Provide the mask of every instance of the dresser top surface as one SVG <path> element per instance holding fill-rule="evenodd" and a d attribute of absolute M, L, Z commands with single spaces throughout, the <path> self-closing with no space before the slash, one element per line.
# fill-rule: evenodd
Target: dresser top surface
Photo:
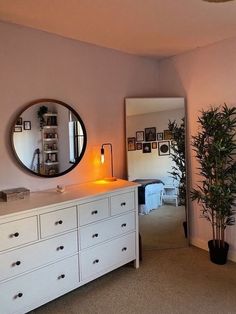
<path fill-rule="evenodd" d="M 52 189 L 34 192 L 31 192 L 29 196 L 27 196 L 23 199 L 6 202 L 0 199 L 0 216 L 10 215 L 23 212 L 29 210 L 42 208 L 53 205 L 61 205 L 69 203 L 75 201 L 81 201 L 81 200 L 93 197 L 101 196 L 107 193 L 118 192 L 123 189 L 128 188 L 133 188 L 139 186 L 139 184 L 132 182 L 124 180 L 118 179 L 118 181 L 108 182 L 101 180 L 75 185 L 66 186 L 64 193 L 57 192 L 56 188 Z"/>

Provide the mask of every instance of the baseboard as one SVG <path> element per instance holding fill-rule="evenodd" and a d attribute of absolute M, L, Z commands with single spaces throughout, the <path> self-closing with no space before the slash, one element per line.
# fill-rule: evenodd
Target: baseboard
<path fill-rule="evenodd" d="M 235 262 L 236 262 L 236 252 L 231 250 L 229 250 L 228 257 L 229 260 Z"/>
<path fill-rule="evenodd" d="M 190 244 L 197 247 L 202 249 L 208 251 L 208 246 L 206 242 L 200 239 L 196 238 L 191 238 L 190 240 Z"/>
<path fill-rule="evenodd" d="M 200 239 L 196 238 L 192 238 L 190 241 L 190 244 L 197 247 L 202 249 L 208 251 L 208 246 L 207 242 L 204 241 Z M 229 250 L 228 256 L 228 260 L 235 262 L 236 262 L 236 251 L 232 250 Z"/>

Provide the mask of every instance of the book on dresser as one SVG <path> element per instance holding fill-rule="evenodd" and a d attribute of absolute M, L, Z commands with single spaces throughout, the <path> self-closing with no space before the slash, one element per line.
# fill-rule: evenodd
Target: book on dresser
<path fill-rule="evenodd" d="M 137 190 L 138 184 L 122 180 L 109 183 L 104 183 L 96 181 L 88 183 L 66 187 L 66 193 L 59 193 L 54 189 L 37 192 L 32 192 L 28 198 L 7 203 L 0 201 L 0 263 L 1 267 L 0 278 L 0 294 L 1 314 L 18 314 L 25 313 L 38 307 L 111 271 L 133 260 L 135 269 L 139 267 L 138 205 Z"/>

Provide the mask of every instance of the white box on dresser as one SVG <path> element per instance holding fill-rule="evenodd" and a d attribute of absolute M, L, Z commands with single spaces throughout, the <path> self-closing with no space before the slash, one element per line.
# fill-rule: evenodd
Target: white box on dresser
<path fill-rule="evenodd" d="M 64 193 L 58 193 L 54 190 L 50 190 L 31 193 L 28 198 L 8 203 L 0 202 L 0 314 L 16 314 L 25 313 L 78 287 L 92 280 L 129 262 L 134 261 L 134 267 L 139 268 L 138 219 L 137 184 L 122 180 L 118 180 L 110 183 L 98 181 L 68 187 Z"/>

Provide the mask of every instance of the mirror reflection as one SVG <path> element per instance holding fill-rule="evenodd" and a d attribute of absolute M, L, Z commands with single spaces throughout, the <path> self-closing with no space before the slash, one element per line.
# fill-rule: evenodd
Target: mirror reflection
<path fill-rule="evenodd" d="M 186 198 L 185 165 L 185 107 L 183 98 L 126 98 L 126 124 L 127 150 L 128 180 L 140 183 L 138 199 L 139 203 L 139 222 L 143 248 L 145 249 L 160 248 L 158 249 L 183 247 L 188 245 L 186 234 L 187 216 L 185 202 Z"/>
<path fill-rule="evenodd" d="M 19 115 L 14 122 L 12 133 L 12 144 L 13 150 L 18 160 L 22 166 L 35 175 L 47 177 L 53 177 L 62 175 L 73 169 L 80 161 L 84 154 L 86 146 L 86 131 L 83 122 L 75 110 L 65 103 L 57 100 L 49 99 L 43 99 L 32 103 L 23 111 Z"/>

